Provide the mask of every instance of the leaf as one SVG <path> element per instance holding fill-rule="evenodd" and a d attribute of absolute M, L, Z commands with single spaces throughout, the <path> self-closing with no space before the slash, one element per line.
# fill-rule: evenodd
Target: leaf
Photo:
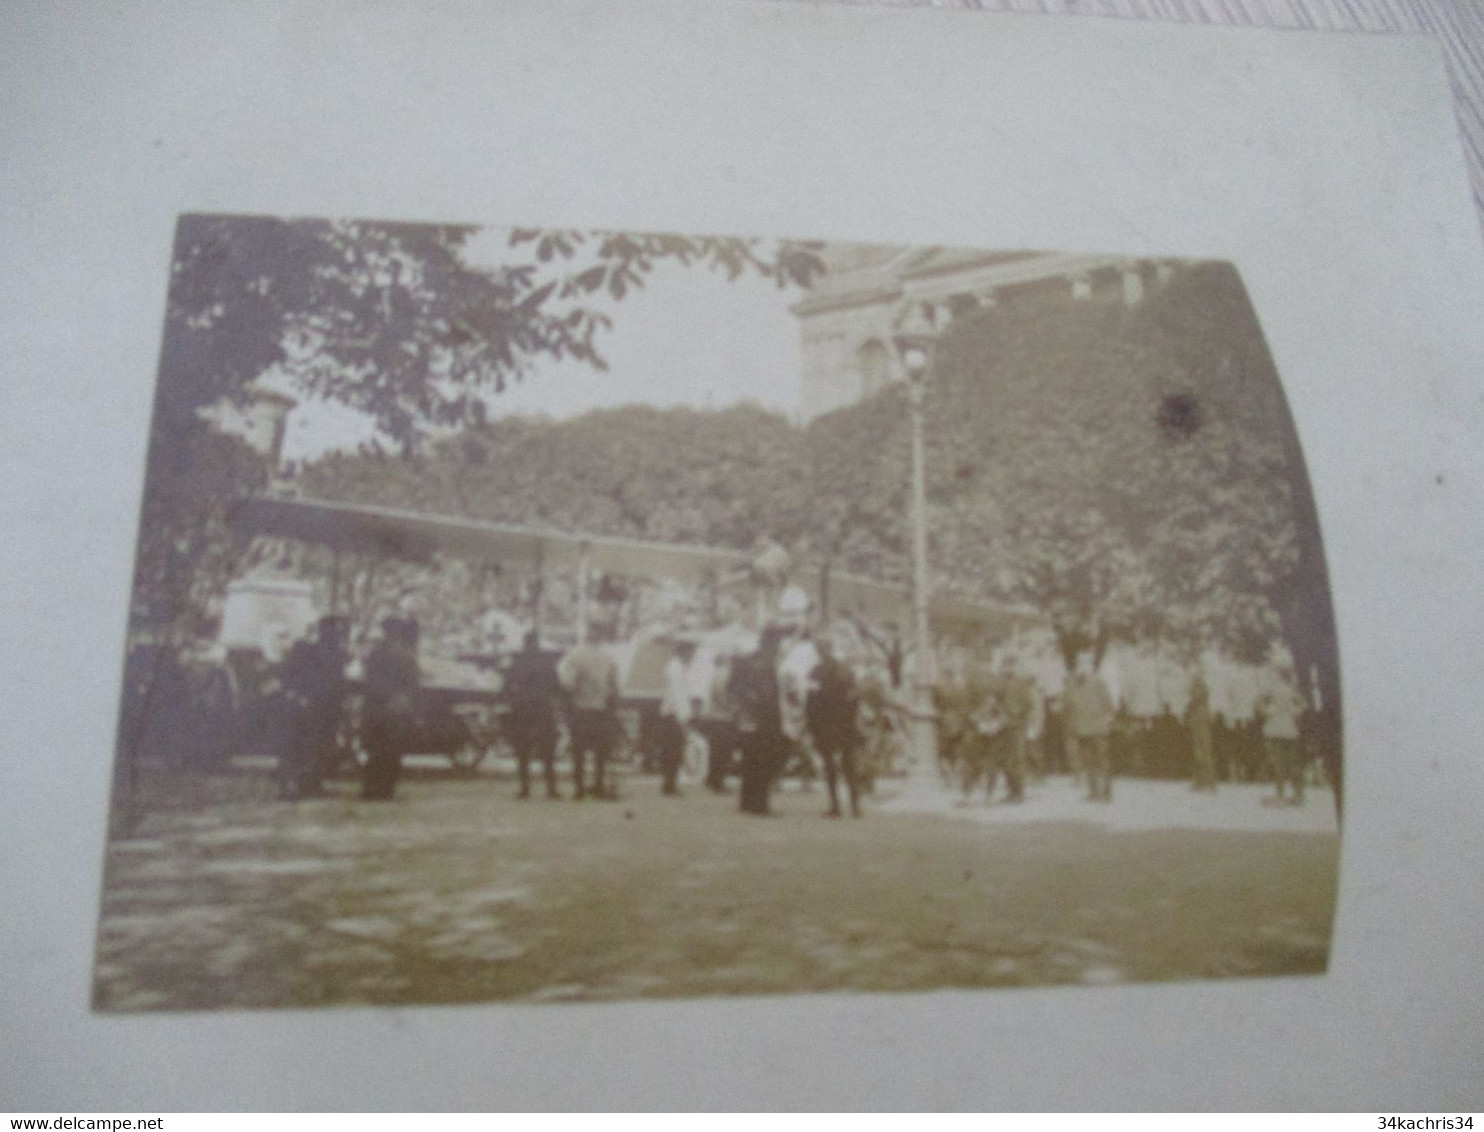
<path fill-rule="evenodd" d="M 573 281 L 576 286 L 582 290 L 590 293 L 601 287 L 608 269 L 605 265 L 599 264 L 587 269 L 575 277 Z"/>
<path fill-rule="evenodd" d="M 558 282 L 552 281 L 534 291 L 519 303 L 515 309 L 516 314 L 527 318 L 531 317 L 538 309 L 551 295 L 556 288 Z"/>

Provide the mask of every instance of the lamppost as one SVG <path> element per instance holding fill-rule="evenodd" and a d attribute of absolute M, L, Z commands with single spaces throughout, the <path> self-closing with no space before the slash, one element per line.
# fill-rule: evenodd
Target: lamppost
<path fill-rule="evenodd" d="M 924 451 L 924 405 L 927 386 L 932 374 L 936 338 L 931 325 L 920 314 L 915 327 L 908 318 L 892 340 L 907 378 L 911 426 L 911 515 L 913 531 L 913 571 L 914 667 L 911 690 L 911 741 L 915 776 L 924 781 L 935 776 L 938 756 L 938 739 L 932 691 L 936 677 L 929 619 L 930 588 L 928 556 L 925 456 Z"/>
<path fill-rule="evenodd" d="M 242 411 L 244 420 L 244 440 L 264 457 L 267 464 L 270 482 L 277 484 L 282 474 L 283 451 L 289 414 L 298 404 L 297 399 L 258 380 L 246 385 L 247 403 Z"/>

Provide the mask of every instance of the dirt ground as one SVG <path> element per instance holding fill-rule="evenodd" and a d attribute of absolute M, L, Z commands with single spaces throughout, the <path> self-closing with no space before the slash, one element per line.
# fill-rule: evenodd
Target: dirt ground
<path fill-rule="evenodd" d="M 771 819 L 743 817 L 732 799 L 693 789 L 679 799 L 662 797 L 653 779 L 631 779 L 618 802 L 518 801 L 503 778 L 411 774 L 391 805 L 362 803 L 349 782 L 333 783 L 328 799 L 294 803 L 275 802 L 263 777 L 247 773 L 204 786 L 212 801 L 155 809 L 109 845 L 95 979 L 95 1006 L 110 1011 L 520 1000 L 545 1001 L 758 993 L 911 990 L 1319 973 L 1327 966 L 1340 840 L 1332 829 L 1119 828 L 1063 804 L 1072 784 L 1051 782 L 1004 820 L 982 805 L 973 814 L 898 812 L 876 805 L 860 820 L 824 820 L 822 791 L 785 790 Z M 1224 804 L 1259 809 L 1258 787 L 1244 787 Z"/>

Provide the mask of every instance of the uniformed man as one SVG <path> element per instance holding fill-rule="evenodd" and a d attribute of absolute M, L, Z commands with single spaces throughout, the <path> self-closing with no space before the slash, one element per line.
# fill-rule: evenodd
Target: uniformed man
<path fill-rule="evenodd" d="M 1260 702 L 1262 717 L 1262 732 L 1267 755 L 1273 774 L 1277 799 L 1280 803 L 1286 800 L 1286 788 L 1292 786 L 1292 805 L 1302 805 L 1304 801 L 1304 779 L 1305 767 L 1300 742 L 1300 719 L 1307 705 L 1294 686 L 1290 673 L 1276 674 L 1272 685 Z"/>
<path fill-rule="evenodd" d="M 1212 739 L 1212 715 L 1210 705 L 1210 690 L 1201 672 L 1197 670 L 1191 682 L 1185 721 L 1189 732 L 1192 757 L 1192 789 L 1199 791 L 1216 791 L 1215 766 Z"/>
<path fill-rule="evenodd" d="M 755 815 L 769 815 L 772 786 L 785 761 L 788 743 L 783 730 L 778 670 L 780 642 L 785 634 L 778 626 L 770 626 L 763 631 L 757 652 L 738 661 L 729 680 L 729 700 L 734 704 L 742 751 L 740 810 Z"/>
<path fill-rule="evenodd" d="M 837 783 L 838 776 L 843 771 L 853 817 L 861 816 L 856 757 L 861 738 L 858 730 L 859 696 L 856 681 L 850 668 L 836 657 L 833 642 L 823 638 L 817 645 L 819 660 L 812 673 L 805 707 L 808 729 L 824 765 L 830 802 L 828 816 L 841 817 Z"/>
<path fill-rule="evenodd" d="M 965 770 L 966 742 L 968 738 L 970 710 L 968 700 L 967 676 L 961 667 L 954 667 L 947 670 L 931 691 L 938 722 L 939 749 L 938 754 L 940 775 L 945 787 L 951 787 L 955 781 L 962 783 Z M 884 693 L 880 698 L 885 701 Z"/>
<path fill-rule="evenodd" d="M 368 758 L 363 773 L 363 799 L 379 801 L 391 801 L 400 776 L 402 755 L 412 748 L 416 726 L 420 678 L 417 656 L 419 633 L 417 622 L 412 619 L 391 618 L 383 622 L 382 636 L 367 656 L 364 666 L 365 699 L 363 737 Z"/>
<path fill-rule="evenodd" d="M 707 741 L 708 761 L 705 784 L 713 793 L 724 794 L 728 792 L 726 781 L 741 746 L 740 733 L 737 728 L 736 714 L 730 699 L 731 675 L 739 659 L 730 657 L 724 665 L 712 663 L 710 670 L 711 681 L 702 700 L 704 710 L 701 717 L 692 723 Z"/>
<path fill-rule="evenodd" d="M 1005 657 L 996 690 L 1002 727 L 997 746 L 999 766 L 1006 780 L 1005 802 L 1016 803 L 1023 801 L 1027 766 L 1026 752 L 1028 732 L 1034 712 L 1034 688 L 1029 678 L 1021 674 L 1013 657 Z"/>
<path fill-rule="evenodd" d="M 1001 740 L 1004 723 L 997 686 L 982 669 L 971 667 L 964 679 L 960 693 L 963 727 L 958 746 L 958 756 L 964 800 L 968 800 L 982 780 L 987 801 L 993 796 L 998 780 L 1000 759 L 996 749 Z"/>
<path fill-rule="evenodd" d="M 1048 772 L 1046 745 L 1047 712 L 1045 698 L 1034 677 L 1025 675 L 1025 684 L 1030 704 L 1030 712 L 1025 731 L 1027 771 L 1032 780 L 1039 784 L 1044 782 Z"/>
<path fill-rule="evenodd" d="M 1063 698 L 1064 722 L 1070 743 L 1075 746 L 1077 760 L 1086 772 L 1089 783 L 1089 800 L 1110 802 L 1112 777 L 1109 756 L 1109 741 L 1115 714 L 1115 708 L 1106 684 L 1094 670 L 1091 653 L 1078 656 L 1077 668 L 1070 677 Z"/>
<path fill-rule="evenodd" d="M 341 724 L 345 691 L 346 645 L 348 622 L 343 617 L 329 616 L 320 619 L 311 635 L 295 643 L 283 662 L 282 684 L 289 707 L 288 729 L 279 763 L 279 796 L 287 800 L 323 795 L 323 780 L 331 763 Z"/>
<path fill-rule="evenodd" d="M 555 765 L 555 754 L 558 741 L 562 687 L 554 658 L 540 648 L 539 634 L 533 629 L 526 633 L 521 650 L 514 654 L 506 674 L 505 693 L 509 708 L 509 736 L 517 758 L 519 781 L 519 799 L 530 798 L 530 767 L 533 759 L 540 760 L 543 768 L 547 797 L 551 799 L 559 798 Z"/>

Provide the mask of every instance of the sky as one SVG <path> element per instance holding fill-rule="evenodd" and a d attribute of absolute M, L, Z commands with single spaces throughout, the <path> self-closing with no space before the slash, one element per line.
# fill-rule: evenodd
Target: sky
<path fill-rule="evenodd" d="M 611 367 L 604 373 L 579 362 L 539 358 L 523 381 L 489 400 L 494 416 L 521 414 L 568 418 L 593 409 L 633 403 L 718 409 L 747 400 L 793 415 L 799 403 L 799 328 L 787 306 L 802 294 L 750 273 L 730 282 L 723 273 L 664 261 L 647 277 L 645 287 L 617 302 L 607 298 L 593 304 L 613 318 L 613 329 L 601 334 L 597 346 Z M 338 448 L 352 449 L 375 434 L 367 418 L 338 404 L 303 404 L 290 415 L 284 450 L 285 459 L 309 459 Z M 491 229 L 470 243 L 469 258 L 474 263 L 494 263 L 504 251 L 504 230 Z M 289 392 L 282 377 L 266 379 Z"/>

